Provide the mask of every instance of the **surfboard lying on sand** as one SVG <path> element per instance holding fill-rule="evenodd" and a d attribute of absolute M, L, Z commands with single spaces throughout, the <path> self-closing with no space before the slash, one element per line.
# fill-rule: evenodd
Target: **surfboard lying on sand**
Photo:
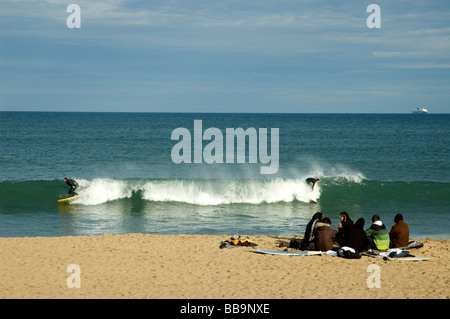
<path fill-rule="evenodd" d="M 373 254 L 363 254 L 363 255 L 376 258 L 380 258 L 384 260 L 394 260 L 413 261 L 420 261 L 434 259 L 438 257 L 418 257 L 414 256 L 408 257 L 400 257 L 394 258 L 396 257 L 391 257 Z"/>
<path fill-rule="evenodd" d="M 322 252 L 320 251 L 297 251 L 299 252 L 293 251 L 285 251 L 271 250 L 261 249 L 253 247 L 254 251 L 260 253 L 265 254 L 280 255 L 299 256 L 318 255 L 322 254 Z"/>
<path fill-rule="evenodd" d="M 61 202 L 60 203 L 64 202 L 68 202 L 75 199 L 76 197 L 77 199 L 77 195 L 73 196 L 70 197 L 57 200 L 57 202 Z"/>

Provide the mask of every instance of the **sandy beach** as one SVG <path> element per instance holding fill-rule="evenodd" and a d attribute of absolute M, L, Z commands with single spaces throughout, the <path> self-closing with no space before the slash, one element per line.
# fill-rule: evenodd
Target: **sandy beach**
<path fill-rule="evenodd" d="M 388 261 L 364 256 L 360 259 L 346 259 L 327 255 L 315 256 L 282 256 L 257 254 L 249 247 L 241 247 L 218 249 L 222 240 L 228 239 L 231 235 L 216 236 L 206 235 L 152 235 L 136 234 L 114 235 L 107 234 L 102 236 L 1 238 L 0 239 L 0 297 L 15 299 L 30 298 L 34 299 L 71 298 L 144 298 L 154 299 L 165 298 L 175 299 L 238 298 L 252 299 L 355 298 L 401 298 L 429 298 L 448 299 L 450 295 L 450 283 L 449 240 L 415 239 L 424 243 L 424 247 L 410 250 L 411 254 L 418 256 L 434 256 L 438 258 L 425 261 Z M 282 242 L 289 242 L 290 237 L 249 236 L 251 240 L 257 243 L 259 248 L 283 250 L 277 246 Z M 373 274 L 368 267 L 373 264 L 378 265 L 380 287 L 368 288 L 368 277 Z M 77 264 L 78 270 L 68 267 Z"/>

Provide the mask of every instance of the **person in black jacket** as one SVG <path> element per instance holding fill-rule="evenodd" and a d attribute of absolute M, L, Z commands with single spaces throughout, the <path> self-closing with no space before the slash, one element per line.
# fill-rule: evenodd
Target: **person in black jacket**
<path fill-rule="evenodd" d="M 77 187 L 77 183 L 73 180 L 71 179 L 67 179 L 65 176 L 64 180 L 66 183 L 66 184 L 70 186 L 69 193 L 69 194 L 73 196 L 78 195 L 75 191 L 76 187 Z"/>
<path fill-rule="evenodd" d="M 347 239 L 347 245 L 352 248 L 357 252 L 366 250 L 368 246 L 369 243 L 367 239 L 366 233 L 364 229 L 365 222 L 364 218 L 359 218 L 351 228 L 350 228 Z"/>
<path fill-rule="evenodd" d="M 346 246 L 348 246 L 348 238 L 350 231 L 353 226 L 353 222 L 350 218 L 348 213 L 344 211 L 340 213 L 340 222 L 338 226 L 338 233 L 336 237 L 336 241 L 338 242 L 341 247 Z"/>

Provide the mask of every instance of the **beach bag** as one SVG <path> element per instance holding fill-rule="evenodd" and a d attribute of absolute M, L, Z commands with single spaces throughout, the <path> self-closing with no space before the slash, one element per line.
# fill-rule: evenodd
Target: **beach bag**
<path fill-rule="evenodd" d="M 340 248 L 337 253 L 338 253 L 338 256 L 349 259 L 360 259 L 361 257 L 361 255 L 352 248 L 350 247 L 345 246 L 341 248 Z"/>
<path fill-rule="evenodd" d="M 235 235 L 229 239 L 222 241 L 219 247 L 220 248 L 228 248 L 238 246 L 251 246 L 253 247 L 258 245 L 247 237 L 249 236 Z"/>
<path fill-rule="evenodd" d="M 301 239 L 297 239 L 295 238 L 290 240 L 289 248 L 298 249 L 302 249 L 302 244 L 303 240 Z"/>

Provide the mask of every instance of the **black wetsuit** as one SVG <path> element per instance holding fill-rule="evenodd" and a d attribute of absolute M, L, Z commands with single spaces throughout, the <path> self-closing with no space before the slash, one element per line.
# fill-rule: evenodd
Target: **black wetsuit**
<path fill-rule="evenodd" d="M 70 186 L 69 193 L 70 195 L 75 196 L 73 195 L 77 195 L 79 194 L 75 193 L 75 190 L 77 186 L 77 184 L 74 180 L 68 179 L 66 180 L 66 184 Z"/>
<path fill-rule="evenodd" d="M 312 178 L 307 178 L 306 181 L 306 183 L 312 187 L 312 191 L 314 188 L 314 186 L 316 182 L 316 179 Z"/>

